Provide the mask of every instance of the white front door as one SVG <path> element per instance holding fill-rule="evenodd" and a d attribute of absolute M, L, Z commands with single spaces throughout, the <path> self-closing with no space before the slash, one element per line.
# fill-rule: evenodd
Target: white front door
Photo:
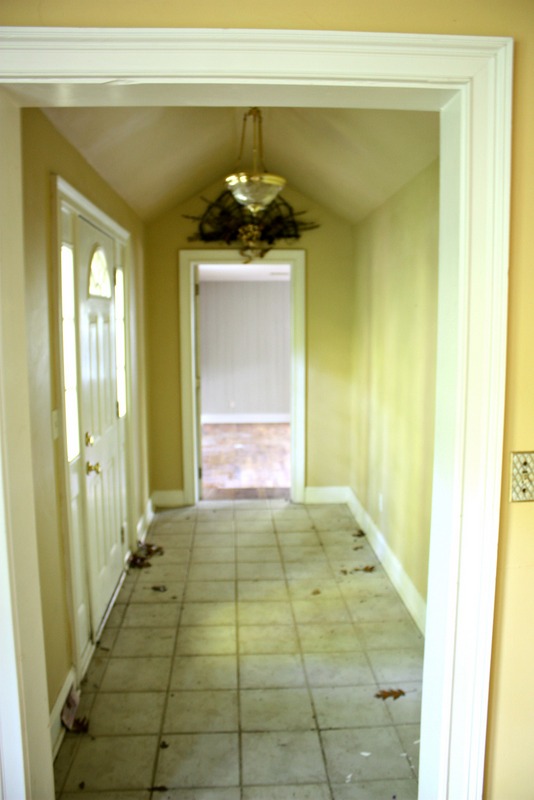
<path fill-rule="evenodd" d="M 78 215 L 78 272 L 81 394 L 80 399 L 83 464 L 83 479 L 85 483 L 85 511 L 86 545 L 93 635 L 97 633 L 123 570 L 123 536 L 121 506 L 121 469 L 119 423 L 117 408 L 115 341 L 114 278 L 115 245 L 114 239 Z"/>

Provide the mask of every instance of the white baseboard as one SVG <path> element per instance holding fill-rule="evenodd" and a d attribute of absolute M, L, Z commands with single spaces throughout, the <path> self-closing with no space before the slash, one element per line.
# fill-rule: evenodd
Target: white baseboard
<path fill-rule="evenodd" d="M 349 503 L 353 495 L 352 490 L 348 487 L 306 487 L 304 491 L 304 503 L 308 504 Z"/>
<path fill-rule="evenodd" d="M 419 629 L 424 636 L 426 613 L 426 603 L 407 574 L 402 564 L 390 548 L 384 536 L 356 496 L 351 487 L 306 487 L 304 494 L 304 502 L 308 504 L 331 503 L 347 503 L 358 525 L 365 533 L 372 548 L 382 565 L 384 569 Z"/>
<path fill-rule="evenodd" d="M 181 507 L 185 505 L 184 493 L 183 490 L 173 490 L 165 491 L 153 491 L 151 498 L 151 505 L 152 509 Z"/>
<path fill-rule="evenodd" d="M 61 721 L 61 713 L 66 700 L 72 687 L 76 687 L 76 674 L 73 666 L 69 671 L 50 714 L 49 726 L 53 758 L 56 756 L 65 735 L 65 729 Z"/>
<path fill-rule="evenodd" d="M 347 502 L 359 526 L 365 533 L 371 546 L 376 554 L 389 578 L 399 594 L 403 602 L 423 635 L 425 631 L 426 609 L 426 603 L 407 574 L 402 564 L 389 546 L 385 537 L 360 502 L 352 490 L 348 488 L 349 496 Z"/>
<path fill-rule="evenodd" d="M 226 414 L 216 414 L 206 413 L 201 415 L 201 424 L 263 424 L 286 423 L 290 423 L 291 419 L 290 413 L 254 413 L 248 414 L 244 413 Z"/>
<path fill-rule="evenodd" d="M 144 542 L 149 528 L 154 516 L 153 499 L 148 499 L 144 514 L 139 519 L 136 528 L 136 542 Z"/>

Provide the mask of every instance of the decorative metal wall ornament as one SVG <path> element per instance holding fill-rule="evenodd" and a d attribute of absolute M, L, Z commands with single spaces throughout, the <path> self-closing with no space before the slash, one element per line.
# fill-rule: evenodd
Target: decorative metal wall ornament
<path fill-rule="evenodd" d="M 203 198 L 208 205 L 202 216 L 184 216 L 198 222 L 197 232 L 188 237 L 188 241 L 200 241 L 208 243 L 223 242 L 229 245 L 237 246 L 246 263 L 264 256 L 280 240 L 290 241 L 299 239 L 302 232 L 318 228 L 318 223 L 297 219 L 303 212 L 295 213 L 291 205 L 281 197 L 277 197 L 261 212 L 252 213 L 247 207 L 237 202 L 229 190 L 225 190 L 212 202 Z"/>

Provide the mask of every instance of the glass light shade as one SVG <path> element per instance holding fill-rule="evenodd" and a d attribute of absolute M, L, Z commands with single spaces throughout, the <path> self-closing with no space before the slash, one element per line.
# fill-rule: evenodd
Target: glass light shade
<path fill-rule="evenodd" d="M 227 176 L 225 180 L 236 201 L 245 206 L 254 214 L 263 211 L 275 198 L 284 187 L 286 183 L 285 179 L 277 175 L 266 173 L 257 174 L 245 172 L 239 172 Z"/>

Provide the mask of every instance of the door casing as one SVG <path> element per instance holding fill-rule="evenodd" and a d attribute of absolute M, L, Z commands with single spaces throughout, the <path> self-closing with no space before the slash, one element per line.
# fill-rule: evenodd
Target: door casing
<path fill-rule="evenodd" d="M 195 343 L 195 271 L 198 264 L 238 264 L 242 259 L 238 251 L 209 249 L 205 250 L 184 250 L 180 252 L 179 261 L 180 323 L 180 358 L 183 467 L 184 478 L 183 499 L 184 504 L 195 504 L 199 498 L 199 473 L 198 410 L 196 386 Z M 306 379 L 305 273 L 306 258 L 304 250 L 272 250 L 263 257 L 262 263 L 290 265 L 291 307 L 291 497 L 293 502 L 303 502 L 305 486 Z"/>
<path fill-rule="evenodd" d="M 67 591 L 73 629 L 73 661 L 78 682 L 83 677 L 94 651 L 95 641 L 104 622 L 95 618 L 93 607 L 95 599 L 91 597 L 90 562 L 90 548 L 87 539 L 87 516 L 90 512 L 83 488 L 84 480 L 98 480 L 96 476 L 88 477 L 85 473 L 85 461 L 91 454 L 84 444 L 82 402 L 79 406 L 80 434 L 80 454 L 74 466 L 68 464 L 65 437 L 62 437 L 62 465 L 61 474 L 64 502 L 62 508 L 63 523 L 66 531 L 67 555 Z M 62 216 L 67 213 L 102 231 L 112 241 L 113 253 L 113 263 L 110 268 L 120 265 L 125 272 L 124 251 L 130 234 L 61 177 L 53 176 L 52 183 L 55 199 L 56 235 L 56 273 L 60 268 L 60 249 L 63 241 Z M 117 501 L 120 507 L 121 519 L 126 521 L 126 531 L 132 527 L 127 521 L 129 505 L 124 496 L 127 492 L 126 461 L 123 455 L 126 444 L 126 429 L 127 419 L 117 420 L 119 443 L 117 456 L 120 460 L 121 484 Z M 57 306 L 56 336 L 58 355 L 61 347 L 61 287 L 58 279 L 56 283 L 58 293 Z M 77 230 L 74 229 L 72 242 L 75 252 L 75 280 L 78 284 L 77 245 Z M 89 613 L 84 621 L 76 611 L 84 601 L 89 606 Z M 61 369 L 56 377 L 59 397 L 63 395 L 63 377 Z M 81 376 L 81 349 L 78 343 L 79 392 L 83 391 Z M 72 482 L 81 488 L 79 503 L 73 495 Z M 122 547 L 122 561 L 127 556 L 129 543 L 125 537 Z M 77 291 L 77 310 L 79 316 L 83 304 Z M 78 315 L 78 338 L 80 320 Z M 57 360 L 61 366 L 61 356 Z"/>
<path fill-rule="evenodd" d="M 0 252 L 2 272 L 17 276 L 13 298 L 0 300 L 9 319 L 15 310 L 23 320 L 22 178 L 18 115 L 13 112 L 13 102 L 23 105 L 275 105 L 413 109 L 441 111 L 440 267 L 438 325 L 438 367 L 433 501 L 420 782 L 419 800 L 474 799 L 482 795 L 502 473 L 510 187 L 512 72 L 513 42 L 510 38 L 310 31 L 22 28 L 1 29 L 0 83 L 10 88 L 0 104 L 6 178 L 0 185 L 1 229 L 8 235 Z M 38 571 L 34 523 L 24 528 L 28 543 L 24 555 L 14 538 L 21 509 L 14 507 L 6 520 L 12 585 L 26 588 L 18 619 L 13 622 L 19 647 L 36 654 L 31 664 L 20 659 L 25 731 L 30 734 L 24 755 L 28 782 L 52 798 L 46 758 L 48 730 L 43 724 L 44 699 L 32 704 L 33 686 L 44 686 L 43 638 L 32 636 L 40 602 L 38 581 L 26 581 L 28 573 Z M 5 337 L 0 340 L 9 369 L 1 378 L 6 404 L 30 430 L 28 393 L 19 396 L 13 376 L 15 360 L 27 366 L 23 336 L 9 354 Z M 26 445 L 5 463 L 33 496 L 22 476 L 31 473 L 31 451 Z M 3 422 L 2 443 L 7 446 L 13 437 Z M 5 479 L 5 491 L 12 494 L 12 482 Z"/>

